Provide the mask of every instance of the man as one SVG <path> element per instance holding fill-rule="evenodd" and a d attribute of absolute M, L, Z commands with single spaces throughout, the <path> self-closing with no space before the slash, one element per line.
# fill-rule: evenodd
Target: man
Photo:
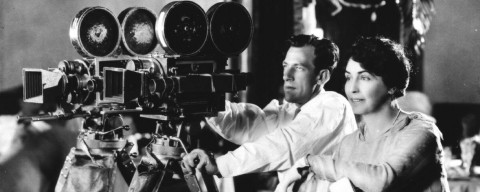
<path fill-rule="evenodd" d="M 217 117 L 207 119 L 207 123 L 219 134 L 226 139 L 242 146 L 235 150 L 215 159 L 205 151 L 200 149 L 193 150 L 190 154 L 183 157 L 183 163 L 188 171 L 192 171 L 192 167 L 201 168 L 206 167 L 207 173 L 217 175 L 221 177 L 230 177 L 253 172 L 279 171 L 279 179 L 282 180 L 282 172 L 291 167 L 296 160 L 308 154 L 330 154 L 343 137 L 357 129 L 354 115 L 350 106 L 346 99 L 338 93 L 326 91 L 323 88 L 330 78 L 339 58 L 339 49 L 332 41 L 325 39 L 319 39 L 312 35 L 297 35 L 287 41 L 283 64 L 284 70 L 283 74 L 285 97 L 286 103 L 280 106 L 278 100 L 274 100 L 262 110 L 256 105 L 244 103 L 235 104 L 227 101 L 225 111 L 220 113 Z M 197 165 L 195 159 L 199 160 Z"/>

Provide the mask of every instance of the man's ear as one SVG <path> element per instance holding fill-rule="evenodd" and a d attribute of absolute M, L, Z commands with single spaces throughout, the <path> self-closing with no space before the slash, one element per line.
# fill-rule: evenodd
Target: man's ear
<path fill-rule="evenodd" d="M 330 71 L 327 69 L 322 69 L 317 76 L 317 84 L 321 85 L 325 85 L 330 79 L 331 75 Z"/>

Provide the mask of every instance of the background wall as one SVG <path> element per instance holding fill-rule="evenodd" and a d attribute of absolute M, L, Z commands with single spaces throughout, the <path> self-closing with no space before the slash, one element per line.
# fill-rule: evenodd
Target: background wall
<path fill-rule="evenodd" d="M 454 1 L 448 0 L 440 0 L 435 1 L 436 13 L 434 17 L 429 31 L 426 36 L 425 62 L 423 74 L 424 74 L 424 90 L 429 96 L 434 103 L 480 103 L 480 11 L 480 1 L 476 0 L 458 0 Z"/>
<path fill-rule="evenodd" d="M 134 1 L 122 0 L 105 0 L 101 1 L 91 0 L 74 1 L 54 0 L 18 0 L 12 1 L 2 0 L 0 3 L 0 90 L 22 84 L 22 68 L 30 67 L 33 68 L 40 68 L 57 67 L 59 61 L 77 59 L 82 58 L 74 49 L 70 42 L 69 35 L 69 25 L 76 14 L 83 8 L 93 6 L 102 6 L 112 11 L 117 17 L 120 12 L 129 7 L 146 7 L 158 14 L 165 5 L 174 0 L 138 0 Z M 195 0 L 205 11 L 219 0 Z"/>
<path fill-rule="evenodd" d="M 459 154 L 460 150 L 458 143 L 462 138 L 462 128 L 461 119 L 468 114 L 477 114 L 477 118 L 480 118 L 480 11 L 480 1 L 476 0 L 459 0 L 455 1 L 445 0 L 435 0 L 436 13 L 432 21 L 431 27 L 426 36 L 425 58 L 423 76 L 424 91 L 430 98 L 434 106 L 433 111 L 433 115 L 437 120 L 437 125 L 443 133 L 444 138 L 443 143 L 444 146 L 452 146 L 454 154 Z"/>

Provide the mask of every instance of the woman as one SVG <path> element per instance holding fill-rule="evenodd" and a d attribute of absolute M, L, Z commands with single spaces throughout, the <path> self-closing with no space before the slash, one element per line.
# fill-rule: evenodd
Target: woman
<path fill-rule="evenodd" d="M 441 133 L 433 123 L 426 120 L 422 113 L 407 113 L 398 108 L 396 99 L 403 96 L 409 81 L 410 64 L 401 46 L 388 39 L 375 37 L 377 38 L 360 38 L 352 47 L 352 55 L 347 65 L 345 75 L 346 80 L 345 87 L 346 95 L 353 109 L 354 113 L 362 116 L 362 122 L 358 130 L 344 138 L 336 150 L 334 156 L 308 155 L 298 160 L 292 168 L 288 170 L 286 176 L 278 186 L 276 191 L 285 191 L 289 185 L 300 178 L 299 169 L 306 167 L 315 174 L 316 179 L 334 182 L 343 178 L 347 178 L 354 188 L 367 191 L 449 191 L 443 161 L 443 153 L 440 141 Z"/>

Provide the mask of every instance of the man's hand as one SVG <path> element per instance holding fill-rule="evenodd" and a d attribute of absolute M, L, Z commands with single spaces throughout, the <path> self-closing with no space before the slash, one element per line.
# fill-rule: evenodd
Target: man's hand
<path fill-rule="evenodd" d="M 275 192 L 286 192 L 288 187 L 296 181 L 301 179 L 302 176 L 301 175 L 299 171 L 299 169 L 309 166 L 306 163 L 306 158 L 308 157 L 303 157 L 296 161 L 294 165 L 288 170 L 285 173 L 284 177 L 279 184 L 278 183 L 276 190 L 275 188 Z"/>
<path fill-rule="evenodd" d="M 205 170 L 207 174 L 213 175 L 217 175 L 219 172 L 218 168 L 215 161 L 214 157 L 204 150 L 200 149 L 195 149 L 192 151 L 187 155 L 183 155 L 182 165 L 185 169 L 187 172 L 192 173 L 194 172 L 194 168 L 201 170 Z"/>

